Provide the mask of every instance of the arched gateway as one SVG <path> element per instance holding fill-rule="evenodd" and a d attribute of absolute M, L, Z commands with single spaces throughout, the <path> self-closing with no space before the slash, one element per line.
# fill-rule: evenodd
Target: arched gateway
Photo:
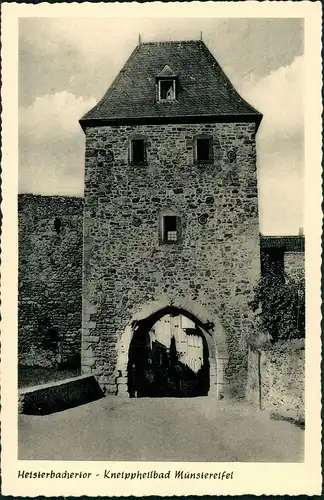
<path fill-rule="evenodd" d="M 193 301 L 176 299 L 163 299 L 149 303 L 136 312 L 128 323 L 117 347 L 118 356 L 117 361 L 116 393 L 120 396 L 134 396 L 136 391 L 138 395 L 149 396 L 178 396 L 207 395 L 222 398 L 226 384 L 224 373 L 228 360 L 225 332 L 217 317 L 212 315 L 202 306 Z M 159 353 L 165 356 L 164 366 L 154 366 L 154 351 L 149 343 L 149 335 L 153 328 L 159 321 L 168 316 L 175 318 L 182 316 L 189 319 L 195 326 L 195 334 L 202 339 L 202 359 L 198 369 L 186 367 L 184 362 L 178 361 L 177 366 L 181 365 L 186 373 L 184 385 L 187 381 L 187 387 L 179 391 L 175 377 L 175 364 L 172 358 L 172 350 L 162 347 L 163 351 Z M 167 382 L 157 381 L 153 374 L 155 370 L 162 378 L 164 370 Z M 145 372 L 148 374 L 145 381 Z"/>

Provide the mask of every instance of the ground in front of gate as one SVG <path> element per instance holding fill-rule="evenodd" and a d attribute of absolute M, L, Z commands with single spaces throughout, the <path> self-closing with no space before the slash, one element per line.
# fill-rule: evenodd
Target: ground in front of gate
<path fill-rule="evenodd" d="M 232 461 L 247 462 L 301 462 L 304 458 L 304 431 L 289 422 L 275 420 L 271 420 L 268 413 L 253 409 L 248 405 L 225 400 L 221 401 L 206 397 L 188 398 L 121 399 L 111 396 L 73 409 L 45 416 L 19 415 L 19 431 L 18 456 L 20 460 L 69 460 L 112 461 L 116 460 L 133 461 L 213 461 L 228 462 Z"/>

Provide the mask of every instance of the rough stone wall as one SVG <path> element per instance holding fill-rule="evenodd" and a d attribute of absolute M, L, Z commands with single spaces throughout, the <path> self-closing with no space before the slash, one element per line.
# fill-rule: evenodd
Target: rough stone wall
<path fill-rule="evenodd" d="M 77 363 L 80 356 L 82 301 L 82 221 L 83 199 L 78 198 L 20 195 L 18 199 L 19 241 L 19 290 L 18 319 L 19 361 L 21 365 L 40 366 L 50 366 L 57 363 Z M 55 219 L 60 219 L 61 227 L 58 235 L 54 225 Z"/>
<path fill-rule="evenodd" d="M 109 392 L 115 392 L 117 342 L 134 313 L 145 304 L 162 296 L 188 298 L 205 307 L 219 318 L 226 331 L 229 356 L 227 374 L 232 393 L 242 397 L 245 389 L 247 366 L 247 338 L 250 332 L 252 318 L 248 303 L 251 298 L 252 287 L 260 273 L 258 207 L 256 171 L 255 125 L 246 123 L 113 126 L 88 128 L 86 133 L 85 178 L 83 309 L 82 368 L 84 373 L 95 373 L 103 387 Z M 161 245 L 159 239 L 159 227 L 161 216 L 169 211 L 181 218 L 182 231 L 181 244 Z M 214 159 L 212 164 L 198 165 L 193 162 L 193 138 L 200 134 L 212 135 Z M 130 165 L 128 159 L 129 140 L 133 134 L 145 137 L 147 148 L 147 165 L 137 166 Z M 236 159 L 232 162 L 228 155 L 230 151 L 236 151 Z M 201 215 L 208 217 L 205 225 L 198 222 Z M 113 160 L 106 154 L 109 149 L 113 155 Z"/>
<path fill-rule="evenodd" d="M 255 406 L 259 406 L 260 400 L 262 409 L 268 410 L 280 415 L 287 416 L 291 416 L 292 418 L 304 420 L 305 416 L 305 411 L 304 407 L 305 403 L 304 389 L 305 375 L 305 360 L 304 339 L 296 339 L 274 345 L 272 349 L 258 353 L 254 351 L 249 351 L 249 365 L 246 398 Z"/>
<path fill-rule="evenodd" d="M 305 276 L 305 256 L 304 252 L 285 252 L 284 257 L 284 262 L 285 272 L 293 277 L 301 277 Z"/>
<path fill-rule="evenodd" d="M 250 403 L 256 408 L 262 407 L 261 394 L 260 387 L 261 381 L 261 377 L 260 373 L 261 369 L 261 355 L 259 351 L 249 348 L 248 353 L 248 374 L 246 388 L 246 400 Z"/>

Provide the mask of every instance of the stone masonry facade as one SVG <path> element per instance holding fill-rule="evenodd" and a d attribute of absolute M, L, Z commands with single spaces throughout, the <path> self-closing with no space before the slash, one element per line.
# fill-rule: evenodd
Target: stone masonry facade
<path fill-rule="evenodd" d="M 116 370 L 120 337 L 136 312 L 145 305 L 161 298 L 187 298 L 204 307 L 219 319 L 225 331 L 229 359 L 225 374 L 231 395 L 244 396 L 247 373 L 247 342 L 252 326 L 252 314 L 249 307 L 253 287 L 260 274 L 260 260 L 255 138 L 256 128 L 255 123 L 195 123 L 197 124 L 107 125 L 86 128 L 84 224 L 82 373 L 94 373 L 107 393 L 116 393 L 116 378 L 121 375 L 124 381 L 127 375 Z M 160 235 L 161 216 L 169 214 L 179 217 L 181 229 L 181 241 L 173 245 L 161 244 Z M 213 162 L 196 165 L 193 159 L 194 138 L 201 135 L 211 137 L 213 147 Z M 132 165 L 129 161 L 129 142 L 133 136 L 144 138 L 147 150 L 146 165 Z"/>
<path fill-rule="evenodd" d="M 300 278 L 305 276 L 305 256 L 304 252 L 285 252 L 284 257 L 284 264 L 285 272 L 291 276 L 296 278 Z"/>
<path fill-rule="evenodd" d="M 246 399 L 255 406 L 282 416 L 304 421 L 305 417 L 305 339 L 294 339 L 273 345 L 270 349 L 257 352 L 250 349 L 248 358 L 249 362 L 248 377 L 246 392 Z"/>
<path fill-rule="evenodd" d="M 69 363 L 75 366 L 80 365 L 82 298 L 82 221 L 83 199 L 70 197 L 27 195 L 19 195 L 18 204 L 19 238 L 19 286 L 18 309 L 18 356 L 20 365 L 48 367 L 60 364 Z"/>

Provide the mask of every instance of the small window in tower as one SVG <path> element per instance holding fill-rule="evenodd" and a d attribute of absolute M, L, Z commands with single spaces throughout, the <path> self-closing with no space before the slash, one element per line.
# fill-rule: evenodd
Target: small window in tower
<path fill-rule="evenodd" d="M 212 140 L 209 138 L 197 138 L 196 141 L 196 159 L 195 157 L 196 162 L 211 162 L 213 158 L 212 157 Z"/>
<path fill-rule="evenodd" d="M 144 139 L 133 139 L 131 142 L 131 157 L 130 159 L 132 164 L 141 164 L 145 162 L 145 143 Z"/>
<path fill-rule="evenodd" d="M 175 85 L 175 81 L 174 79 L 170 79 L 168 80 L 159 80 L 159 100 L 162 101 L 174 101 L 176 97 Z"/>
<path fill-rule="evenodd" d="M 179 242 L 179 228 L 180 230 L 179 218 L 176 216 L 164 216 L 162 219 L 162 242 L 165 243 L 175 243 Z"/>
<path fill-rule="evenodd" d="M 60 234 L 61 230 L 61 226 L 62 226 L 61 220 L 59 218 L 55 218 L 54 223 L 54 228 L 57 234 Z"/>

